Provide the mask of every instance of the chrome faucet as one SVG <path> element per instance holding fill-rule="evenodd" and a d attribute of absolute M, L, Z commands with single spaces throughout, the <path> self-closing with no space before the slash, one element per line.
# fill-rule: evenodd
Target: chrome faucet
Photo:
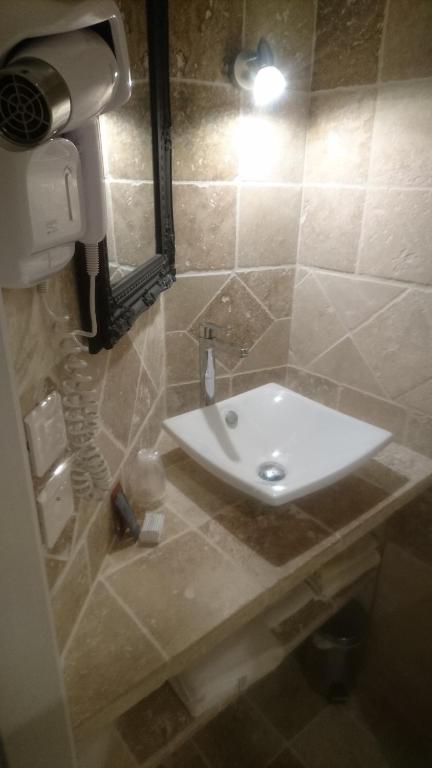
<path fill-rule="evenodd" d="M 220 348 L 227 352 L 242 358 L 247 356 L 249 350 L 245 347 L 236 345 L 219 338 L 219 333 L 225 330 L 221 327 L 209 322 L 204 321 L 199 328 L 199 353 L 200 375 L 200 401 L 201 407 L 214 404 L 216 400 L 216 349 Z"/>

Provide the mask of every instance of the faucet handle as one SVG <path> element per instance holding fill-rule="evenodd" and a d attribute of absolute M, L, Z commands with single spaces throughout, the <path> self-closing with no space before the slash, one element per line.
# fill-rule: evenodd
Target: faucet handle
<path fill-rule="evenodd" d="M 215 339 L 217 334 L 215 333 L 218 331 L 224 331 L 223 327 L 214 323 L 206 321 L 203 321 L 199 327 L 199 338 L 208 339 Z"/>

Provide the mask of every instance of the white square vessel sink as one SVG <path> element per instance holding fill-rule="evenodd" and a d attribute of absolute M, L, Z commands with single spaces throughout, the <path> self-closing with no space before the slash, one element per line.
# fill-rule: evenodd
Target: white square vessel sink
<path fill-rule="evenodd" d="M 277 384 L 267 384 L 207 407 L 197 409 L 164 421 L 164 428 L 188 454 L 209 471 L 234 487 L 270 505 L 277 506 L 323 488 L 351 473 L 392 439 L 391 433 L 317 403 Z M 231 411 L 236 415 L 227 418 L 237 425 L 228 427 L 226 418 Z"/>

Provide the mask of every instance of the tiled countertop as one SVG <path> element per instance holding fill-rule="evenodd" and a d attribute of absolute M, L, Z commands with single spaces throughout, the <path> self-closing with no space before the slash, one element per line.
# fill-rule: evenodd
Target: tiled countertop
<path fill-rule="evenodd" d="M 392 443 L 357 473 L 325 489 L 283 507 L 266 507 L 240 494 L 203 470 L 179 451 L 175 451 L 176 462 L 169 465 L 164 540 L 157 548 L 149 550 L 133 545 L 115 548 L 106 558 L 65 652 L 64 671 L 72 718 L 77 733 L 81 736 L 113 720 L 153 690 L 282 597 L 332 557 L 386 520 L 390 515 L 423 490 L 432 480 L 432 460 Z"/>

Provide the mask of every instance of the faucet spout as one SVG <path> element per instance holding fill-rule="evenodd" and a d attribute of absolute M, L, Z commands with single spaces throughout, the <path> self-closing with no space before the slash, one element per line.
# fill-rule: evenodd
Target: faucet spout
<path fill-rule="evenodd" d="M 222 327 L 209 322 L 204 322 L 200 325 L 199 332 L 199 350 L 200 372 L 200 403 L 202 407 L 214 404 L 216 401 L 216 350 L 221 349 L 239 358 L 247 357 L 249 349 L 244 345 L 239 346 L 220 337 L 220 333 L 225 331 Z"/>

